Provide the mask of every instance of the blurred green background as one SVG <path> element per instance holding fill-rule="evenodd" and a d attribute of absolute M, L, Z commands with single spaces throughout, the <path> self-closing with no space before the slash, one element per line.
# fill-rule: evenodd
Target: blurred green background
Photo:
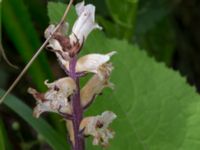
<path fill-rule="evenodd" d="M 195 85 L 198 91 L 200 91 L 200 4 L 200 0 L 128 0 L 124 1 L 118 0 L 86 0 L 87 3 L 90 2 L 96 6 L 97 12 L 97 21 L 104 29 L 105 34 L 109 37 L 126 40 L 130 43 L 136 43 L 142 49 L 146 50 L 149 56 L 155 58 L 158 62 L 163 62 L 169 67 L 179 71 L 182 75 L 187 77 L 188 83 Z M 0 63 L 0 88 L 7 89 L 34 53 L 44 40 L 43 32 L 49 23 L 47 11 L 47 0 L 3 0 L 1 3 L 1 41 L 9 60 L 20 68 L 17 70 L 9 67 L 1 57 Z M 7 142 L 13 145 L 7 149 L 29 149 L 51 149 L 34 130 L 20 118 L 13 113 L 9 108 L 0 106 L 0 127 L 3 135 L 8 138 Z M 36 87 L 42 91 L 46 90 L 42 82 L 46 79 L 54 79 L 64 75 L 57 65 L 56 59 L 52 53 L 47 53 L 44 51 L 34 63 L 26 74 L 13 91 L 15 95 L 23 99 L 25 103 L 32 107 L 35 105 L 33 100 L 29 100 L 30 97 L 25 94 L 27 87 L 32 86 Z M 65 137 L 65 127 L 60 118 L 55 115 L 52 115 L 46 119 L 52 123 L 54 128 L 57 130 Z M 58 1 L 66 3 L 69 1 L 63 0 Z M 55 123 L 55 120 L 60 122 L 62 123 Z"/>

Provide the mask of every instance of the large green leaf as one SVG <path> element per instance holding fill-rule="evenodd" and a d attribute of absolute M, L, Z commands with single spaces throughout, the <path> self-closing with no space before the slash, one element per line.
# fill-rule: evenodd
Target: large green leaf
<path fill-rule="evenodd" d="M 119 24 L 128 28 L 129 28 L 133 26 L 134 19 L 135 19 L 137 4 L 138 0 L 127 0 L 123 1 L 117 0 L 106 0 L 107 5 L 111 15 L 115 22 Z"/>
<path fill-rule="evenodd" d="M 156 60 L 162 61 L 169 65 L 171 64 L 173 56 L 175 49 L 175 41 L 176 43 L 174 31 L 172 24 L 172 22 L 166 16 L 163 20 L 158 22 L 155 26 L 155 27 L 148 31 L 144 33 L 136 34 L 135 38 L 139 45 L 147 51 L 148 53 L 156 58 Z"/>
<path fill-rule="evenodd" d="M 63 15 L 64 10 L 65 12 L 66 7 L 67 6 L 60 2 L 54 3 L 56 2 L 49 2 L 48 5 L 48 15 L 49 15 L 51 19 L 50 18 L 50 23 L 55 24 L 59 22 Z M 76 16 L 75 11 L 76 10 L 72 7 L 68 14 L 66 18 L 69 23 L 70 26 L 68 27 L 72 28 L 72 24 L 74 23 Z M 55 3 L 57 8 L 56 10 L 55 8 Z"/>
<path fill-rule="evenodd" d="M 144 51 L 140 51 L 137 47 L 129 44 L 125 41 L 121 41 L 107 38 L 100 32 L 96 31 L 89 36 L 85 43 L 84 49 L 81 53 L 106 53 L 112 50 L 116 50 L 118 54 L 112 58 L 115 68 L 113 72 L 112 79 L 116 86 L 114 91 L 109 90 L 105 90 L 102 96 L 98 97 L 94 104 L 90 108 L 86 115 L 95 115 L 100 113 L 105 110 L 112 110 L 119 116 L 113 123 L 113 128 L 116 133 L 115 139 L 111 141 L 110 150 L 120 150 L 122 149 L 131 150 L 135 149 L 140 150 L 195 150 L 200 149 L 200 99 L 199 95 L 195 91 L 195 89 L 191 87 L 186 83 L 185 79 L 180 76 L 180 74 L 169 69 L 163 64 L 158 63 L 153 59 L 148 57 Z M 56 3 L 51 3 L 51 13 L 58 9 Z M 91 144 L 88 144 L 88 149 L 98 149 L 98 147 L 91 146 Z"/>
<path fill-rule="evenodd" d="M 107 92 L 103 94 L 91 109 L 90 115 L 99 113 L 105 109 L 109 109 L 112 110 L 118 114 L 118 118 L 114 123 L 114 128 L 116 132 L 116 136 L 109 149 L 121 149 L 125 148 L 130 150 L 135 149 L 148 149 L 152 150 L 169 149 L 174 150 L 181 149 L 187 149 L 191 145 L 199 148 L 200 136 L 196 134 L 200 131 L 199 125 L 200 121 L 199 115 L 200 101 L 198 94 L 196 94 L 194 89 L 190 87 L 186 84 L 185 80 L 180 77 L 179 74 L 168 69 L 162 64 L 158 64 L 153 60 L 147 57 L 145 53 L 140 51 L 137 47 L 132 46 L 124 42 L 116 40 L 106 40 L 96 34 L 91 36 L 87 43 L 86 49 L 105 52 L 109 50 L 115 49 L 119 52 L 113 59 L 115 69 L 113 72 L 112 81 L 117 85 L 113 92 Z"/>
<path fill-rule="evenodd" d="M 44 120 L 40 118 L 41 119 L 37 119 L 32 116 L 32 111 L 29 107 L 16 97 L 10 95 L 5 99 L 4 104 L 7 106 L 15 112 L 21 117 L 30 125 L 40 134 L 41 134 L 49 145 L 51 145 L 54 150 L 65 150 L 69 147 L 67 144 L 67 139 L 64 138 L 57 132 Z M 0 94 L 1 96 L 4 92 L 4 91 L 0 89 Z"/>

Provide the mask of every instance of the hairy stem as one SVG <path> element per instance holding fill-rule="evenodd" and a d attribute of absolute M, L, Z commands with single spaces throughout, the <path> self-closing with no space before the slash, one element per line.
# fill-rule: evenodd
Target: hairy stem
<path fill-rule="evenodd" d="M 72 123 L 73 121 L 74 138 L 75 144 L 74 142 L 73 149 L 74 150 L 83 150 L 85 149 L 84 138 L 83 134 L 79 131 L 79 127 L 82 119 L 83 119 L 83 109 L 81 105 L 80 97 L 80 93 L 79 78 L 76 74 L 75 67 L 76 69 L 76 63 L 77 61 L 76 56 L 72 58 L 69 65 L 69 76 L 76 82 L 77 88 L 77 89 L 72 98 L 72 102 L 73 112 L 72 117 L 73 115 Z"/>

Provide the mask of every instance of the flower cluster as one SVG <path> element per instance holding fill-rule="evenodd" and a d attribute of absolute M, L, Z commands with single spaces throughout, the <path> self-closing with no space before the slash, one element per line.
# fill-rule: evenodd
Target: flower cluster
<path fill-rule="evenodd" d="M 74 148 L 76 144 L 76 134 L 81 134 L 84 136 L 88 136 L 89 135 L 93 136 L 93 144 L 96 145 L 107 146 L 109 139 L 113 138 L 114 132 L 109 129 L 109 124 L 117 117 L 113 112 L 107 111 L 103 112 L 100 116 L 92 116 L 84 118 L 82 116 L 83 111 L 87 109 L 92 103 L 95 99 L 102 91 L 105 87 L 113 88 L 114 86 L 109 80 L 113 68 L 112 63 L 109 62 L 111 57 L 116 53 L 115 51 L 105 54 L 97 54 L 99 53 L 89 54 L 81 57 L 77 60 L 76 58 L 80 51 L 90 32 L 95 29 L 102 29 L 95 21 L 95 7 L 90 4 L 86 5 L 82 2 L 76 5 L 76 10 L 78 17 L 72 29 L 72 33 L 69 35 L 65 35 L 68 28 L 68 22 L 62 25 L 57 32 L 53 33 L 56 25 L 50 25 L 45 31 L 45 37 L 48 38 L 51 34 L 52 36 L 48 44 L 47 48 L 54 52 L 58 59 L 60 65 L 67 75 L 67 76 L 50 83 L 47 81 L 45 81 L 45 85 L 49 88 L 45 93 L 40 93 L 33 88 L 29 88 L 28 91 L 36 99 L 37 103 L 33 113 L 35 117 L 39 117 L 42 113 L 47 112 L 52 112 L 57 113 L 63 116 L 66 120 L 71 142 Z M 79 78 L 88 74 L 89 73 L 94 74 L 82 88 L 79 87 Z M 76 122 L 79 124 L 77 133 L 75 123 Z M 79 108 L 80 110 L 74 109 Z"/>

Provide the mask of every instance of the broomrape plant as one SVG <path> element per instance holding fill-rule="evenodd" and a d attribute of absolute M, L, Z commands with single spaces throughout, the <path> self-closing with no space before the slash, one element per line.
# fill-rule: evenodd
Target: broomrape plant
<path fill-rule="evenodd" d="M 93 144 L 107 147 L 109 143 L 109 139 L 112 139 L 115 133 L 109 128 L 109 124 L 117 117 L 112 111 L 104 111 L 101 115 L 95 116 L 83 117 L 84 112 L 92 103 L 95 99 L 102 91 L 105 87 L 113 88 L 113 84 L 109 81 L 111 73 L 113 69 L 112 63 L 109 62 L 111 57 L 116 53 L 115 51 L 105 54 L 99 54 L 95 53 L 86 55 L 78 59 L 78 55 L 90 32 L 95 29 L 102 29 L 95 21 L 95 6 L 91 5 L 92 4 L 85 5 L 83 1 L 75 6 L 78 17 L 74 24 L 70 35 L 65 35 L 68 28 L 68 23 L 62 23 L 59 29 L 55 32 L 55 25 L 51 24 L 45 31 L 45 38 L 47 39 L 52 36 L 48 43 L 47 48 L 54 52 L 57 57 L 60 66 L 65 72 L 67 76 L 50 83 L 47 81 L 43 82 L 49 89 L 44 93 L 40 93 L 33 88 L 29 88 L 28 91 L 35 98 L 37 103 L 33 112 L 34 116 L 38 118 L 43 112 L 53 112 L 62 116 L 65 120 L 69 135 L 69 140 L 73 150 L 85 150 L 84 138 L 87 136 L 93 136 Z M 94 74 L 85 85 L 81 88 L 78 79 L 90 73 Z"/>

